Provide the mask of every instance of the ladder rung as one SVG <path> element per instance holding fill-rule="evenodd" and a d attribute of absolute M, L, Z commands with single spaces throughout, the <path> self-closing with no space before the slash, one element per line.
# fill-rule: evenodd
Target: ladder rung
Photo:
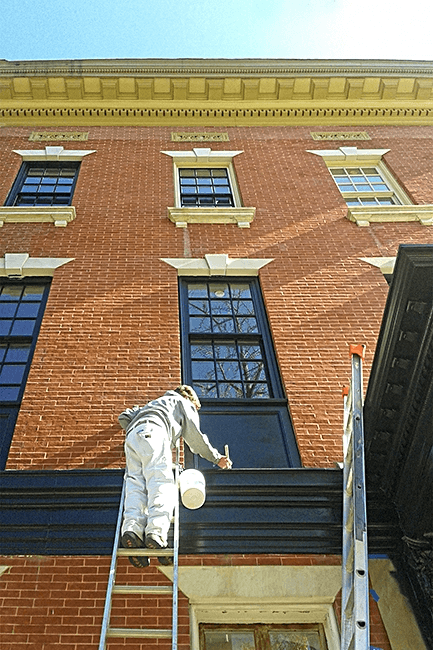
<path fill-rule="evenodd" d="M 159 549 L 137 548 L 125 549 L 127 548 L 117 548 L 117 556 L 133 556 L 135 557 L 140 556 L 157 557 L 174 556 L 174 549 L 169 548 Z"/>
<path fill-rule="evenodd" d="M 137 585 L 113 585 L 113 593 L 130 594 L 172 594 L 173 590 L 172 586 L 158 585 L 153 586 Z"/>
<path fill-rule="evenodd" d="M 108 637 L 129 638 L 172 638 L 172 629 L 143 629 L 121 628 L 108 628 L 106 636 Z"/>

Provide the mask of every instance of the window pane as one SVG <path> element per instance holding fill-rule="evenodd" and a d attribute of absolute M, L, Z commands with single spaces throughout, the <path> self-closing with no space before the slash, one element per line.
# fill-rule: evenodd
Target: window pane
<path fill-rule="evenodd" d="M 375 184 L 373 185 L 372 186 L 374 191 L 388 191 L 388 187 L 386 185 L 382 184 Z"/>
<path fill-rule="evenodd" d="M 205 630 L 205 650 L 256 650 L 254 636 L 254 632 L 229 632 L 213 631 Z"/>
<path fill-rule="evenodd" d="M 20 386 L 14 387 L 16 386 L 4 386 L 0 385 L 0 402 L 17 401 L 19 397 L 20 390 Z"/>
<path fill-rule="evenodd" d="M 197 382 L 193 381 L 193 387 L 199 397 L 216 398 L 218 397 L 216 385 L 215 383 L 205 382 Z"/>
<path fill-rule="evenodd" d="M 265 375 L 263 362 L 248 361 L 250 362 L 242 362 L 242 376 L 245 381 L 265 381 Z"/>
<path fill-rule="evenodd" d="M 194 177 L 194 170 L 192 169 L 188 169 L 182 168 L 184 169 L 179 169 L 179 173 L 180 177 Z"/>
<path fill-rule="evenodd" d="M 226 315 L 232 313 L 231 305 L 231 301 L 216 300 L 212 300 L 211 303 L 212 315 L 216 316 L 217 315 Z"/>
<path fill-rule="evenodd" d="M 212 169 L 212 176 L 216 178 L 228 177 L 227 176 L 228 173 L 226 169 L 222 168 L 220 169 Z"/>
<path fill-rule="evenodd" d="M 192 361 L 192 370 L 193 380 L 204 380 L 202 379 L 211 380 L 215 380 L 215 370 L 213 361 Z"/>
<path fill-rule="evenodd" d="M 35 320 L 20 320 L 18 319 L 14 321 L 12 328 L 11 335 L 16 336 L 30 336 L 33 334 L 33 330 L 35 325 Z"/>
<path fill-rule="evenodd" d="M 196 176 L 197 178 L 210 177 L 211 175 L 211 170 L 209 169 L 196 169 L 195 172 L 196 172 Z"/>
<path fill-rule="evenodd" d="M 210 297 L 213 298 L 215 297 L 220 298 L 227 298 L 229 297 L 229 293 L 228 284 L 224 283 L 210 283 L 209 286 Z"/>
<path fill-rule="evenodd" d="M 285 631 L 269 631 L 270 650 L 321 650 L 321 644 L 318 632 L 311 630 L 289 630 Z"/>
<path fill-rule="evenodd" d="M 215 343 L 215 355 L 217 359 L 233 359 L 237 357 L 236 345 L 234 341 L 233 342 Z"/>
<path fill-rule="evenodd" d="M 2 287 L 0 297 L 0 301 L 17 301 L 20 299 L 22 291 L 22 287 L 15 287 L 8 285 Z"/>
<path fill-rule="evenodd" d="M 258 331 L 257 323 L 255 318 L 247 317 L 236 317 L 236 321 L 237 327 L 239 332 L 245 333 L 257 333 Z"/>
<path fill-rule="evenodd" d="M 225 317 L 213 317 L 212 320 L 213 331 L 220 333 L 231 333 L 235 331 L 235 327 L 234 323 L 233 318 L 229 317 L 223 318 Z"/>
<path fill-rule="evenodd" d="M 28 318 L 36 318 L 39 310 L 40 304 L 39 302 L 35 303 L 31 302 L 26 303 L 24 302 L 19 305 L 17 312 L 17 317 Z"/>
<path fill-rule="evenodd" d="M 235 314 L 238 315 L 244 314 L 247 315 L 254 315 L 253 303 L 250 301 L 245 300 L 241 301 L 234 300 L 233 303 L 233 309 Z"/>
<path fill-rule="evenodd" d="M 190 298 L 199 297 L 207 297 L 207 285 L 205 284 L 192 284 L 188 285 L 188 295 Z"/>
<path fill-rule="evenodd" d="M 3 345 L 0 345 L 0 363 L 2 362 L 5 357 L 6 353 L 7 347 L 4 343 Z"/>
<path fill-rule="evenodd" d="M 192 345 L 191 346 L 191 356 L 193 359 L 202 358 L 209 358 L 209 359 L 213 358 L 213 349 L 212 344 L 202 343 L 197 343 Z"/>
<path fill-rule="evenodd" d="M 191 300 L 189 303 L 189 311 L 191 315 L 197 315 L 208 316 L 210 312 L 209 311 L 209 302 L 206 300 L 201 301 L 195 300 Z"/>
<path fill-rule="evenodd" d="M 245 283 L 231 283 L 231 289 L 232 297 L 237 299 L 244 298 L 251 298 L 251 293 L 249 285 Z"/>
<path fill-rule="evenodd" d="M 9 334 L 11 327 L 13 321 L 11 320 L 0 319 L 0 335 L 2 336 L 6 336 Z"/>
<path fill-rule="evenodd" d="M 15 344 L 10 345 L 5 358 L 6 362 L 21 362 L 19 361 L 25 362 L 27 361 L 30 353 L 30 345 L 23 344 L 21 345 Z"/>
<path fill-rule="evenodd" d="M 0 384 L 20 384 L 22 380 L 26 366 L 21 364 L 13 365 L 9 365 L 5 364 L 2 369 L 0 376 Z"/>
<path fill-rule="evenodd" d="M 217 379 L 229 381 L 234 380 L 240 380 L 240 370 L 238 362 L 228 361 L 217 361 Z"/>
<path fill-rule="evenodd" d="M 8 318 L 12 318 L 14 317 L 17 310 L 18 304 L 19 303 L 13 302 L 3 302 L 0 306 L 0 318 L 3 319 Z"/>
<path fill-rule="evenodd" d="M 268 387 L 266 383 L 248 384 L 248 382 L 245 386 L 245 392 L 247 398 L 269 398 L 270 396 Z"/>
<path fill-rule="evenodd" d="M 219 392 L 219 398 L 233 398 L 237 399 L 245 397 L 244 396 L 243 388 L 241 383 L 231 383 L 221 382 L 218 384 Z"/>
<path fill-rule="evenodd" d="M 211 322 L 210 318 L 202 317 L 195 317 L 191 316 L 190 319 L 190 332 L 211 332 Z"/>
<path fill-rule="evenodd" d="M 247 343 L 239 343 L 240 360 L 256 360 L 262 358 L 262 354 L 260 346 L 256 345 L 252 345 Z"/>

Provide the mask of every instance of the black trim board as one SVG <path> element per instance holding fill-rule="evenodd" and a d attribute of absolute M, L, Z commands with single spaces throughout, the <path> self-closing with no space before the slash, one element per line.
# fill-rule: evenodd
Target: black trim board
<path fill-rule="evenodd" d="M 193 511 L 181 507 L 181 527 L 180 552 L 184 554 L 229 553 L 341 553 L 342 472 L 337 469 L 297 469 L 267 470 L 249 469 L 224 472 L 215 469 L 206 471 L 207 493 L 206 503 L 201 509 Z M 122 484 L 123 470 L 101 470 L 31 471 L 1 471 L 0 480 L 2 493 L 0 539 L 0 552 L 5 555 L 37 554 L 44 555 L 111 555 Z M 368 500 L 371 553 L 390 553 L 398 548 L 399 534 L 393 511 L 377 501 L 377 493 L 371 493 Z"/>

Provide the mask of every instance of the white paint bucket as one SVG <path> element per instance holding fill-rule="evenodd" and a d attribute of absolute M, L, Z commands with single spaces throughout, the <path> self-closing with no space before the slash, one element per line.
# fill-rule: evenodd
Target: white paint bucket
<path fill-rule="evenodd" d="M 189 509 L 199 509 L 204 503 L 206 494 L 205 489 L 205 479 L 203 475 L 200 471 L 193 469 L 189 469 L 182 472 L 179 477 L 179 484 L 182 502 L 185 507 Z"/>

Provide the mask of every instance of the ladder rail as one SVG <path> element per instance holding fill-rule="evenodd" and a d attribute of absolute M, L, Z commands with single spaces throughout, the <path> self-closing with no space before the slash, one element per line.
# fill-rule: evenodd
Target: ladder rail
<path fill-rule="evenodd" d="M 343 477 L 343 534 L 342 557 L 342 605 L 341 650 L 369 650 L 369 613 L 368 562 L 365 457 L 362 389 L 363 385 L 362 370 L 363 346 L 351 346 L 352 372 L 350 389 L 344 403 L 344 434 L 343 438 L 344 454 Z"/>
<path fill-rule="evenodd" d="M 172 650 L 177 650 L 178 644 L 178 595 L 179 527 L 179 498 L 180 450 L 178 441 L 176 445 L 176 454 L 174 486 L 176 493 L 174 517 L 173 549 L 154 549 L 140 548 L 128 549 L 120 549 L 119 546 L 126 490 L 126 470 L 124 475 L 114 538 L 102 623 L 98 650 L 106 650 L 106 639 L 114 637 L 121 638 L 172 638 Z M 146 629 L 110 628 L 110 620 L 113 594 L 156 594 L 172 596 L 172 629 Z M 131 556 L 164 557 L 173 557 L 173 586 L 162 586 L 152 587 L 115 584 L 118 556 Z"/>
<path fill-rule="evenodd" d="M 179 438 L 176 444 L 175 480 L 175 486 L 177 497 L 175 501 L 174 518 L 173 556 L 173 589 L 172 612 L 172 650 L 177 650 L 178 642 L 178 566 L 179 556 L 178 552 L 179 548 L 179 496 L 180 452 Z"/>
<path fill-rule="evenodd" d="M 106 644 L 106 640 L 110 617 L 111 611 L 113 588 L 115 583 L 115 579 L 117 564 L 117 551 L 119 544 L 120 534 L 123 517 L 123 511 L 126 488 L 126 472 L 123 478 L 121 495 L 115 533 L 107 587 L 101 630 L 99 648 L 98 650 L 105 650 Z"/>

